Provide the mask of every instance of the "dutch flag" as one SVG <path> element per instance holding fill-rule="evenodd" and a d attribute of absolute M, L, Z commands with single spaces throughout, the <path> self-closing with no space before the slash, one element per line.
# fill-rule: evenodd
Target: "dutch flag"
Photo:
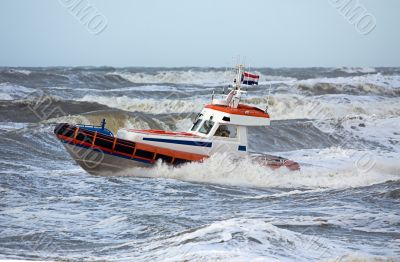
<path fill-rule="evenodd" d="M 258 85 L 259 77 L 259 75 L 252 74 L 247 72 L 244 72 L 242 75 L 241 79 L 241 83 L 247 85 Z"/>

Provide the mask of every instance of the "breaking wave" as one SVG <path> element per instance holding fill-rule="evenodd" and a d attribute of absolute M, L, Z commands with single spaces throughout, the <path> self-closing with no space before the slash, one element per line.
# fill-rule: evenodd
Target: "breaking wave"
<path fill-rule="evenodd" d="M 122 128 L 145 129 L 163 129 L 168 130 L 175 129 L 175 121 L 180 117 L 174 118 L 168 118 L 163 121 L 154 116 L 146 114 L 136 112 L 135 114 L 127 114 L 126 112 L 114 110 L 109 110 L 105 111 L 98 111 L 79 115 L 65 116 L 60 117 L 56 118 L 52 118 L 42 122 L 45 123 L 70 123 L 88 125 L 100 125 L 102 119 L 106 119 L 107 123 L 107 128 L 115 134 L 116 134 L 118 130 Z"/>
<path fill-rule="evenodd" d="M 141 84 L 161 84 L 165 83 L 172 84 L 178 84 L 212 86 L 227 85 L 231 83 L 234 77 L 233 71 L 227 70 L 210 70 L 206 71 L 198 70 L 189 70 L 185 71 L 158 71 L 153 74 L 145 73 L 124 72 L 120 72 L 110 73 L 110 75 L 116 75 L 132 83 Z M 262 83 L 271 82 L 277 83 L 294 81 L 295 79 L 290 77 L 276 76 L 270 76 L 264 75 L 259 73 L 260 77 Z"/>
<path fill-rule="evenodd" d="M 131 98 L 127 96 L 114 97 L 100 96 L 86 95 L 82 98 L 78 100 L 81 101 L 93 102 L 109 106 L 110 107 L 119 109 L 127 111 L 133 111 L 144 112 L 152 114 L 177 113 L 194 112 L 201 110 L 205 102 L 204 100 L 198 99 L 183 100 L 179 99 L 145 99 Z"/>
<path fill-rule="evenodd" d="M 207 260 L 230 261 L 257 260 L 280 261 L 309 261 L 315 259 L 320 259 L 339 252 L 339 246 L 333 242 L 323 238 L 317 238 L 313 236 L 299 233 L 277 227 L 261 219 L 227 219 L 229 220 L 218 221 L 204 227 L 185 232 L 183 232 L 165 239 L 160 239 L 149 245 L 146 249 L 152 250 L 152 254 L 142 257 L 143 259 L 158 260 L 163 258 L 175 261 L 200 261 Z M 287 250 L 291 250 L 289 258 Z"/>
<path fill-rule="evenodd" d="M 17 85 L 15 85 L 7 83 L 0 83 L 0 100 L 11 100 L 22 99 L 27 97 L 31 94 L 35 92 L 35 89 Z"/>
<path fill-rule="evenodd" d="M 326 78 L 321 78 L 302 80 L 296 82 L 295 85 L 299 90 L 306 91 L 312 94 L 325 94 L 330 93 L 337 94 L 341 93 L 356 94 L 368 94 L 379 95 L 396 96 L 400 95 L 400 75 L 383 75 L 379 73 L 377 74 L 348 77 Z"/>
<path fill-rule="evenodd" d="M 367 152 L 358 151 L 333 148 L 329 148 L 321 151 L 307 151 L 297 152 L 297 155 L 292 155 L 286 151 L 285 155 L 290 155 L 300 162 L 302 166 L 301 171 L 291 171 L 285 168 L 273 170 L 246 158 L 240 160 L 232 159 L 228 154 L 217 154 L 201 163 L 189 163 L 177 168 L 161 163 L 154 169 L 140 168 L 125 172 L 119 175 L 129 175 L 145 177 L 151 177 L 168 178 L 194 182 L 220 184 L 220 185 L 243 186 L 271 188 L 271 187 L 282 188 L 347 188 L 368 186 L 388 181 L 400 179 L 400 165 L 382 156 L 374 158 L 371 167 L 367 169 L 368 166 L 362 166 L 360 160 Z"/>
<path fill-rule="evenodd" d="M 132 83 L 147 84 L 159 84 L 163 83 L 176 84 L 208 85 L 216 85 L 227 84 L 229 80 L 234 78 L 234 73 L 227 71 L 197 71 L 190 70 L 186 71 L 158 71 L 153 74 L 145 73 L 121 72 L 111 73 L 108 74 L 112 75 L 116 75 L 121 77 L 127 80 Z"/>
<path fill-rule="evenodd" d="M 263 108 L 267 105 L 267 101 L 269 101 L 270 114 L 272 119 L 336 119 L 345 117 L 351 115 L 362 115 L 369 116 L 373 115 L 381 117 L 398 116 L 400 107 L 399 98 L 386 98 L 361 96 L 339 95 L 306 96 L 302 95 L 284 94 L 274 94 L 268 100 L 268 97 L 264 97 L 245 99 L 245 101 Z"/>
<path fill-rule="evenodd" d="M 268 101 L 269 104 L 271 119 L 336 119 L 345 117 L 351 115 L 364 115 L 369 116 L 373 115 L 381 117 L 397 116 L 400 115 L 400 107 L 399 98 L 390 98 L 368 97 L 344 95 L 337 95 L 309 96 L 289 94 L 273 94 L 270 98 L 266 97 L 248 98 L 242 101 L 265 109 Z M 114 97 L 86 95 L 78 101 L 92 102 L 127 111 L 133 111 L 144 112 L 152 114 L 200 112 L 203 105 L 210 102 L 209 97 L 201 98 L 201 97 L 183 100 L 181 99 L 143 99 L 131 98 L 126 96 Z"/>
<path fill-rule="evenodd" d="M 371 67 L 343 67 L 335 70 L 343 72 L 350 74 L 358 74 L 356 73 L 367 74 L 376 73 L 376 69 Z"/>

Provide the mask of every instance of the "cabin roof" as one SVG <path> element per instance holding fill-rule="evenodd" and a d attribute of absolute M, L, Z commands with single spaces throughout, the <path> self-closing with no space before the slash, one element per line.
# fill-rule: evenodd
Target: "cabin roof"
<path fill-rule="evenodd" d="M 266 113 L 262 110 L 256 107 L 251 106 L 243 104 L 239 104 L 237 108 L 233 108 L 225 105 L 210 104 L 206 104 L 205 108 L 212 109 L 217 111 L 224 112 L 230 114 L 246 116 L 255 117 L 269 118 L 270 117 L 268 113 Z"/>

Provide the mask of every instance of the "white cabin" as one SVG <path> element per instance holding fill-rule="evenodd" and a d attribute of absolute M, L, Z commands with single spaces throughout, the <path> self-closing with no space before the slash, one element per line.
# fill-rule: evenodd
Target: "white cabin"
<path fill-rule="evenodd" d="M 217 152 L 228 152 L 240 154 L 246 153 L 248 149 L 247 127 L 254 126 L 266 126 L 270 125 L 270 121 L 269 114 L 265 111 L 256 107 L 240 104 L 241 95 L 246 92 L 241 90 L 241 80 L 243 67 L 238 65 L 235 83 L 228 95 L 220 100 L 213 98 L 211 104 L 206 105 L 201 112 L 197 116 L 191 128 L 186 132 L 171 132 L 159 130 L 144 130 L 122 129 L 118 131 L 117 136 L 119 138 L 147 144 L 168 149 L 181 151 L 194 154 L 199 154 L 209 156 Z"/>

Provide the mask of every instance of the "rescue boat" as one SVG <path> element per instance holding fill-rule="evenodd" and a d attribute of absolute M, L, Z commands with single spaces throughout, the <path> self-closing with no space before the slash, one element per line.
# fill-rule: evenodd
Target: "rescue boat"
<path fill-rule="evenodd" d="M 228 94 L 219 99 L 212 97 L 211 103 L 204 106 L 203 110 L 198 114 L 191 127 L 187 132 L 176 132 L 161 130 L 140 130 L 124 128 L 119 130 L 115 135 L 108 129 L 104 118 L 100 126 L 93 126 L 63 123 L 58 124 L 54 130 L 55 134 L 75 161 L 89 173 L 99 175 L 127 172 L 134 175 L 136 167 L 152 167 L 159 160 L 175 166 L 194 161 L 202 161 L 218 153 L 225 153 L 230 155 L 234 158 L 239 158 L 247 156 L 258 163 L 274 169 L 282 167 L 292 170 L 300 170 L 299 164 L 291 160 L 276 156 L 248 152 L 247 128 L 258 126 L 270 126 L 270 116 L 266 110 L 240 103 L 241 96 L 247 92 L 240 88 L 244 85 L 258 84 L 259 76 L 244 71 L 244 67 L 240 65 L 236 69 L 236 76 Z"/>

